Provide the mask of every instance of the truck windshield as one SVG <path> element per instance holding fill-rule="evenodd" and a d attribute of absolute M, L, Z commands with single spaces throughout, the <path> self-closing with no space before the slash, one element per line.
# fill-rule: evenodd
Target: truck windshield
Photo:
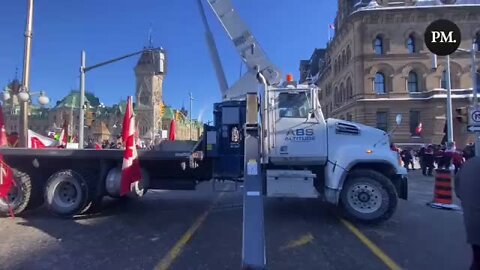
<path fill-rule="evenodd" d="M 306 92 L 297 92 L 295 93 L 280 93 L 278 97 L 278 103 L 279 113 L 280 117 L 285 118 L 306 118 L 310 110 L 309 98 Z"/>

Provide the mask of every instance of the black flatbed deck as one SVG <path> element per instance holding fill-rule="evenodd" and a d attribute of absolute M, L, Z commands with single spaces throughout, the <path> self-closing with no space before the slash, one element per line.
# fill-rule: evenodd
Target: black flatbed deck
<path fill-rule="evenodd" d="M 95 149 L 41 149 L 19 148 L 0 148 L 0 154 L 4 155 L 7 159 L 10 157 L 21 157 L 46 158 L 51 157 L 60 158 L 67 157 L 70 159 L 113 159 L 118 160 L 123 158 L 124 150 L 122 149 L 103 149 L 99 150 Z M 153 150 L 148 150 L 138 149 L 137 151 L 140 160 L 183 160 L 188 159 L 191 155 L 191 151 L 175 151 Z"/>

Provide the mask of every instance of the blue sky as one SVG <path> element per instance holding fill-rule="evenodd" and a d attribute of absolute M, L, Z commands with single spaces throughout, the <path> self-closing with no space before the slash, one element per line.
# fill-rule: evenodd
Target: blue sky
<path fill-rule="evenodd" d="M 78 89 L 79 77 L 80 50 L 85 49 L 87 53 L 87 66 L 142 49 L 147 44 L 149 27 L 153 26 L 153 45 L 165 47 L 168 55 L 168 73 L 164 85 L 164 99 L 167 104 L 175 107 L 188 106 L 188 92 L 192 92 L 195 99 L 193 106 L 193 116 L 198 117 L 203 110 L 203 119 L 211 119 L 211 109 L 214 102 L 221 101 L 214 71 L 209 56 L 204 37 L 204 32 L 195 0 L 88 0 L 74 1 L 56 0 L 35 1 L 31 77 L 31 91 L 45 90 L 52 100 L 52 104 L 73 89 Z M 292 73 L 298 78 L 299 60 L 309 58 L 315 47 L 324 47 L 327 40 L 328 24 L 333 22 L 337 6 L 335 0 L 233 0 L 234 5 L 272 61 L 285 73 Z M 2 40 L 0 48 L 0 87 L 5 85 L 14 77 L 17 66 L 21 79 L 23 64 L 24 32 L 27 0 L 1 0 L 0 33 Z M 106 104 L 112 104 L 134 93 L 135 80 L 133 69 L 138 58 L 134 57 L 87 73 L 87 91 L 93 92 Z M 240 60 L 232 44 L 211 11 L 207 9 L 209 22 L 212 27 L 225 71 L 230 85 L 239 78 Z"/>

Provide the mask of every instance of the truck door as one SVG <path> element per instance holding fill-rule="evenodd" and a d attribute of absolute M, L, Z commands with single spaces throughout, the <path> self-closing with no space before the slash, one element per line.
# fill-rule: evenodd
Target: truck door
<path fill-rule="evenodd" d="M 326 129 L 324 120 L 315 117 L 311 106 L 312 102 L 310 99 L 310 92 L 304 91 L 291 90 L 278 92 L 274 94 L 275 100 L 275 107 L 273 111 L 273 134 L 274 138 L 273 143 L 273 148 L 271 152 L 271 160 L 273 163 L 304 164 L 309 164 L 322 165 L 326 162 L 327 152 L 327 146 Z"/>

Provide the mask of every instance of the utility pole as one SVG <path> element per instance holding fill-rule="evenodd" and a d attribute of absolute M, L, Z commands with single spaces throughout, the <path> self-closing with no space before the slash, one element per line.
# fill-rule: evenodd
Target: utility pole
<path fill-rule="evenodd" d="M 190 105 L 189 112 L 189 126 L 190 140 L 192 140 L 192 103 L 194 98 L 193 97 L 191 91 L 189 94 Z"/>
<path fill-rule="evenodd" d="M 85 78 L 86 58 L 86 54 L 84 50 L 82 50 L 81 55 L 80 77 L 80 102 L 79 107 L 80 105 L 79 122 L 79 128 L 78 145 L 79 149 L 83 149 L 84 147 L 84 131 L 85 109 Z"/>
<path fill-rule="evenodd" d="M 471 55 L 471 70 L 472 82 L 473 102 L 473 106 L 474 110 L 478 110 L 478 101 L 477 76 L 480 76 L 480 74 L 477 75 L 476 60 L 476 53 L 478 49 L 477 46 L 476 41 L 474 38 L 472 42 Z M 480 156 L 480 132 L 477 131 L 474 133 L 475 137 L 475 156 Z M 471 117 L 471 115 L 468 116 Z"/>
<path fill-rule="evenodd" d="M 447 119 L 447 142 L 452 144 L 453 140 L 453 123 L 452 118 L 453 120 L 452 107 L 451 86 L 451 84 L 450 55 L 446 55 L 446 77 L 447 97 L 447 109 L 446 113 Z"/>
<path fill-rule="evenodd" d="M 23 91 L 29 92 L 30 82 L 30 71 L 31 49 L 32 36 L 33 22 L 33 14 L 34 0 L 27 0 L 27 17 L 25 35 L 24 58 L 22 85 L 24 87 Z M 20 147 L 28 147 L 28 110 L 29 100 L 25 101 L 21 101 L 20 110 Z"/>

